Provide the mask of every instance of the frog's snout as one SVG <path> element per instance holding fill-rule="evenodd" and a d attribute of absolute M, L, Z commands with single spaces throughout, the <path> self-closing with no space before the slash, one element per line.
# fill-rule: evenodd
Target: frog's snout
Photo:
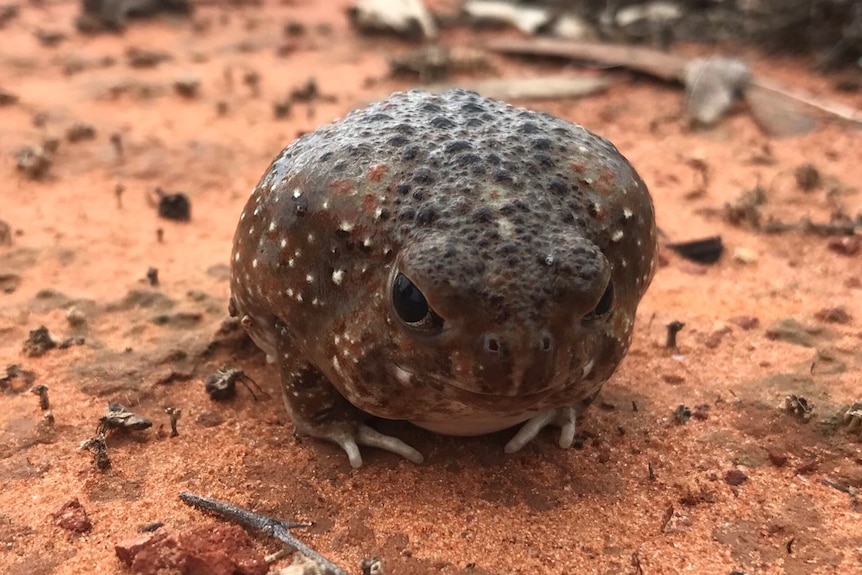
<path fill-rule="evenodd" d="M 539 356 L 552 354 L 554 351 L 554 336 L 547 330 L 540 330 L 539 332 L 528 337 L 526 342 L 523 337 L 515 341 L 506 341 L 502 336 L 497 333 L 492 331 L 484 333 L 480 339 L 480 353 L 490 358 L 491 361 L 507 353 L 510 353 L 513 348 L 525 348 L 536 352 Z"/>
<path fill-rule="evenodd" d="M 562 372 L 558 363 L 558 350 L 554 336 L 549 329 L 513 330 L 509 332 L 487 331 L 481 335 L 476 343 L 477 348 L 475 370 L 478 377 L 488 385 L 493 385 L 492 393 L 505 396 L 514 396 L 529 395 L 545 391 L 556 384 L 557 375 Z"/>

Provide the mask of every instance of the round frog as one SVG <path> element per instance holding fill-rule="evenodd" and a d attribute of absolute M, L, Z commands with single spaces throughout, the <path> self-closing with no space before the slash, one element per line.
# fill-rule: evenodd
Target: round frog
<path fill-rule="evenodd" d="M 442 434 L 479 435 L 523 424 L 504 449 L 517 452 L 547 426 L 560 427 L 559 445 L 567 448 L 573 441 L 577 414 L 591 402 L 619 364 L 630 345 L 636 309 L 653 276 L 656 264 L 656 230 L 652 200 L 641 178 L 611 143 L 568 121 L 454 89 L 438 95 L 417 90 L 398 93 L 299 138 L 277 156 L 251 194 L 239 219 L 231 259 L 231 312 L 279 368 L 285 404 L 297 430 L 341 445 L 354 468 L 362 464 L 359 446 L 379 447 L 420 463 L 423 455 L 399 439 L 379 432 L 366 424 L 367 415 L 403 420 Z"/>

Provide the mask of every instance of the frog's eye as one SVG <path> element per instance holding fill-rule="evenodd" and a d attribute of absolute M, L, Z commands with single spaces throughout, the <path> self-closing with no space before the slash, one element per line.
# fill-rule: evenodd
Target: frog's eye
<path fill-rule="evenodd" d="M 392 299 L 394 309 L 401 320 L 412 327 L 438 329 L 442 324 L 442 319 L 430 308 L 424 295 L 412 281 L 399 272 L 394 279 L 392 290 Z"/>
<path fill-rule="evenodd" d="M 614 296 L 613 282 L 611 278 L 608 283 L 602 296 L 594 308 L 583 317 L 584 321 L 592 321 L 604 317 L 613 310 Z"/>

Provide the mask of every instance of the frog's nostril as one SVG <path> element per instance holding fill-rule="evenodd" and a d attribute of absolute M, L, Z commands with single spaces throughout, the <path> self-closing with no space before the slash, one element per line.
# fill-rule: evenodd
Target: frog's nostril
<path fill-rule="evenodd" d="M 554 344 L 552 335 L 546 332 L 543 332 L 540 337 L 540 350 L 543 352 L 553 352 Z"/>
<path fill-rule="evenodd" d="M 493 354 L 499 354 L 501 351 L 501 345 L 499 337 L 495 334 L 491 333 L 492 334 L 486 334 L 483 338 L 484 349 L 486 353 Z"/>

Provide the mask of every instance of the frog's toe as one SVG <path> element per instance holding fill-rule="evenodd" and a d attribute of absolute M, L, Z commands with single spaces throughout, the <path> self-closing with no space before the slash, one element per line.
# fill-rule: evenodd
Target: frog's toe
<path fill-rule="evenodd" d="M 574 440 L 576 425 L 577 410 L 573 405 L 560 408 L 548 410 L 540 413 L 525 422 L 517 433 L 505 446 L 505 453 L 513 453 L 521 449 L 536 437 L 541 430 L 548 426 L 555 426 L 561 429 L 558 443 L 561 448 L 567 448 L 571 446 Z"/>
<path fill-rule="evenodd" d="M 396 437 L 385 435 L 366 425 L 361 424 L 353 431 L 345 431 L 339 433 L 329 434 L 325 437 L 340 446 L 347 454 L 350 464 L 354 469 L 362 466 L 363 462 L 359 446 L 373 447 L 397 454 L 414 463 L 420 464 L 425 460 L 420 452 Z"/>
<path fill-rule="evenodd" d="M 397 454 L 414 463 L 419 464 L 423 463 L 424 458 L 420 452 L 401 440 L 395 437 L 383 434 L 372 428 L 366 425 L 360 425 L 357 434 L 357 442 L 361 445 L 377 448 Z"/>

